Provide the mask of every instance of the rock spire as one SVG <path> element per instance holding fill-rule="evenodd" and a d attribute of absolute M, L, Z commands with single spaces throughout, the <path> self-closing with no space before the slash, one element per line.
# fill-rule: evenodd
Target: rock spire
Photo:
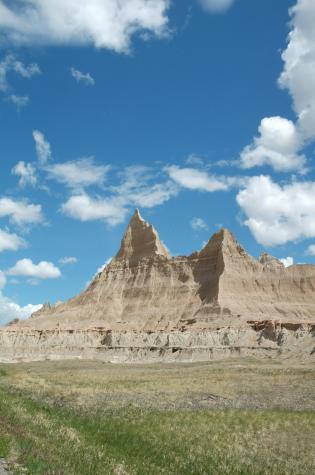
<path fill-rule="evenodd" d="M 13 325 L 19 328 L 53 329 L 58 328 L 74 329 L 99 328 L 113 332 L 150 332 L 183 331 L 183 339 L 186 331 L 206 331 L 224 326 L 240 329 L 246 327 L 248 321 L 260 322 L 270 319 L 278 321 L 303 324 L 314 321 L 315 309 L 314 293 L 315 283 L 315 265 L 296 265 L 286 268 L 271 256 L 264 254 L 260 261 L 250 256 L 227 229 L 222 229 L 212 236 L 203 249 L 188 256 L 171 257 L 153 227 L 142 218 L 139 211 L 135 210 L 116 256 L 81 294 L 58 306 L 45 307 L 27 320 Z M 137 346 L 139 342 L 132 340 L 132 346 Z"/>
<path fill-rule="evenodd" d="M 147 222 L 142 218 L 138 209 L 136 209 L 132 217 L 122 240 L 120 248 L 114 260 L 127 260 L 132 263 L 135 263 L 141 259 L 147 257 L 162 256 L 168 259 L 171 257 L 169 253 L 161 241 L 157 232 L 152 225 Z"/>

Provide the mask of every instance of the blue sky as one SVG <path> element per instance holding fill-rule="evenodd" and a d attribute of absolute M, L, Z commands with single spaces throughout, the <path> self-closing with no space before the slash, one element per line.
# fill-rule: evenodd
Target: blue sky
<path fill-rule="evenodd" d="M 221 226 L 228 227 L 251 254 L 257 257 L 264 249 L 289 263 L 315 263 L 315 175 L 313 167 L 315 128 L 315 5 L 313 0 L 171 0 L 98 0 L 84 1 L 0 0 L 0 119 L 1 123 L 0 178 L 0 322 L 29 315 L 36 305 L 48 301 L 65 300 L 81 291 L 99 267 L 117 252 L 120 240 L 135 206 L 139 207 L 144 218 L 153 223 L 173 255 L 190 253 L 198 249 Z"/>

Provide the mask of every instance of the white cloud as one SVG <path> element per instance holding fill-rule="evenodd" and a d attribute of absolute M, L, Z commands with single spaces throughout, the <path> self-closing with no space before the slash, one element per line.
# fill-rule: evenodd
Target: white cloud
<path fill-rule="evenodd" d="M 138 191 L 135 190 L 134 194 L 130 194 L 129 196 L 125 196 L 126 204 L 137 206 L 140 206 L 144 208 L 152 208 L 156 206 L 161 205 L 172 197 L 177 195 L 178 189 L 174 186 L 172 182 L 165 182 L 167 183 L 155 184 L 151 186 L 141 188 L 141 186 Z"/>
<path fill-rule="evenodd" d="M 204 9 L 206 11 L 212 13 L 222 13 L 228 10 L 233 4 L 235 0 L 198 0 L 201 5 Z"/>
<path fill-rule="evenodd" d="M 282 186 L 272 181 L 271 177 L 265 176 L 256 176 L 249 179 L 247 185 L 237 194 L 237 201 L 247 218 L 245 222 L 258 242 L 265 246 L 272 246 L 284 244 L 290 241 L 295 241 L 299 239 L 315 237 L 315 182 L 294 182 Z"/>
<path fill-rule="evenodd" d="M 37 130 L 33 130 L 33 136 L 35 143 L 36 151 L 38 159 L 40 165 L 44 165 L 50 160 L 52 155 L 51 153 L 51 149 L 50 145 L 48 141 L 47 142 L 43 133 Z"/>
<path fill-rule="evenodd" d="M 30 204 L 25 201 L 16 201 L 10 198 L 0 198 L 0 217 L 9 217 L 14 224 L 21 225 L 35 224 L 43 221 L 43 218 L 41 205 Z"/>
<path fill-rule="evenodd" d="M 125 169 L 123 173 L 119 173 L 122 181 L 119 186 L 112 187 L 111 189 L 115 194 L 113 198 L 123 206 L 139 206 L 147 208 L 151 208 L 162 204 L 178 194 L 178 187 L 170 180 L 160 183 L 152 182 L 156 179 L 157 173 L 148 167 L 142 166 L 130 166 Z"/>
<path fill-rule="evenodd" d="M 84 192 L 78 193 L 72 196 L 62 205 L 61 210 L 63 213 L 71 217 L 82 221 L 97 220 L 103 220 L 112 226 L 122 223 L 125 219 L 127 215 L 129 207 L 139 206 L 147 208 L 151 208 L 162 204 L 178 193 L 178 188 L 171 180 L 161 183 L 153 183 L 156 176 L 150 168 L 141 166 L 132 166 L 126 168 L 119 176 L 121 180 L 120 185 L 109 187 L 109 195 L 106 197 L 92 197 Z"/>
<path fill-rule="evenodd" d="M 3 325 L 17 318 L 23 320 L 30 317 L 32 313 L 38 311 L 43 305 L 36 305 L 30 304 L 23 306 L 21 306 L 14 302 L 10 299 L 4 296 L 0 290 L 0 325 Z"/>
<path fill-rule="evenodd" d="M 68 256 L 70 257 L 66 257 L 59 259 L 59 262 L 62 266 L 70 264 L 74 264 L 78 262 L 78 259 L 76 257 Z"/>
<path fill-rule="evenodd" d="M 31 259 L 26 259 L 18 260 L 14 267 L 13 267 L 7 271 L 7 275 L 20 276 L 25 276 L 37 279 L 52 279 L 59 278 L 61 275 L 60 269 L 53 264 L 52 262 L 42 261 L 38 264 L 34 264 Z"/>
<path fill-rule="evenodd" d="M 256 166 L 269 165 L 278 171 L 283 171 L 300 170 L 304 167 L 306 160 L 304 155 L 299 155 L 299 151 L 302 147 L 301 138 L 293 122 L 284 118 L 278 117 L 269 117 L 263 119 L 259 127 L 259 136 L 254 138 L 253 143 L 249 146 L 245 147 L 241 154 L 241 166 L 244 168 L 251 168 Z"/>
<path fill-rule="evenodd" d="M 41 170 L 47 173 L 48 178 L 56 181 L 78 191 L 88 186 L 94 185 L 103 186 L 106 176 L 111 167 L 108 165 L 95 165 L 93 157 L 88 157 L 62 163 L 47 164 L 52 157 L 51 147 L 49 143 L 42 132 L 35 130 L 33 136 L 35 143 L 38 160 L 38 165 Z M 31 164 L 27 164 L 20 162 L 13 168 L 13 173 L 21 176 L 20 183 L 21 185 L 27 182 L 35 185 L 37 180 L 36 177 L 36 167 Z"/>
<path fill-rule="evenodd" d="M 74 79 L 78 82 L 81 82 L 88 86 L 93 86 L 95 85 L 95 81 L 93 77 L 89 74 L 91 73 L 84 73 L 79 70 L 72 67 L 71 70 L 71 74 Z"/>
<path fill-rule="evenodd" d="M 26 242 L 22 238 L 15 234 L 8 233 L 8 232 L 1 229 L 0 230 L 0 252 L 7 251 L 16 251 L 19 249 L 26 247 Z"/>
<path fill-rule="evenodd" d="M 6 274 L 10 274 L 10 272 L 3 273 L 5 272 L 0 271 L 0 325 L 3 325 L 11 321 L 16 318 L 22 320 L 28 318 L 35 312 L 39 310 L 43 306 L 40 304 L 38 305 L 28 304 L 24 306 L 21 306 L 13 301 L 7 297 L 3 295 L 2 291 L 5 286 L 7 281 Z M 9 282 L 13 283 L 13 279 Z M 17 275 L 22 275 L 21 273 Z"/>
<path fill-rule="evenodd" d="M 238 186 L 246 178 L 220 176 L 210 175 L 205 171 L 193 168 L 181 168 L 175 165 L 165 167 L 165 170 L 170 177 L 176 183 L 182 187 L 188 189 L 208 192 L 225 191 L 234 186 Z"/>
<path fill-rule="evenodd" d="M 131 39 L 134 34 L 144 32 L 149 32 L 159 37 L 164 36 L 167 31 L 168 19 L 166 15 L 170 0 L 130 0 L 126 1 L 116 0 L 56 0 L 52 1 L 32 0 L 17 0 L 10 6 L 2 0 L 0 0 L 0 31 L 7 40 L 16 44 L 55 45 L 87 45 L 91 44 L 98 48 L 107 48 L 119 52 L 127 52 L 130 48 Z"/>
<path fill-rule="evenodd" d="M 29 79 L 36 75 L 40 74 L 40 69 L 38 65 L 33 63 L 29 65 L 25 65 L 20 61 L 16 59 L 13 55 L 8 55 L 5 59 L 6 64 L 8 65 L 7 69 L 13 71 L 14 71 L 22 77 L 25 78 Z"/>
<path fill-rule="evenodd" d="M 124 221 L 127 214 L 127 209 L 122 205 L 109 198 L 98 198 L 100 197 L 93 198 L 86 194 L 81 194 L 72 196 L 62 205 L 61 210 L 65 215 L 84 222 L 95 220 L 103 220 L 113 226 L 121 223 Z"/>
<path fill-rule="evenodd" d="M 14 167 L 12 170 L 12 174 L 20 177 L 19 182 L 19 186 L 23 187 L 28 185 L 35 186 L 37 182 L 36 171 L 34 166 L 30 163 L 26 163 L 23 161 L 19 161 Z"/>
<path fill-rule="evenodd" d="M 306 251 L 306 254 L 311 256 L 315 256 L 315 244 L 313 244 L 309 246 L 308 247 Z"/>
<path fill-rule="evenodd" d="M 268 164 L 278 171 L 304 170 L 305 158 L 300 152 L 310 140 L 315 138 L 315 90 L 312 79 L 315 75 L 315 0 L 297 0 L 296 5 L 289 10 L 292 18 L 287 47 L 281 56 L 284 62 L 284 68 L 278 81 L 281 88 L 287 88 L 293 99 L 293 106 L 297 116 L 296 124 L 286 119 L 279 117 L 264 118 L 259 129 L 260 136 L 255 138 L 252 145 L 245 147 L 241 155 L 241 165 L 246 168 Z"/>
<path fill-rule="evenodd" d="M 52 165 L 45 168 L 48 173 L 48 177 L 71 188 L 77 189 L 78 188 L 83 188 L 92 185 L 103 185 L 107 173 L 111 168 L 108 164 L 107 166 L 94 164 L 93 158 L 83 158 L 81 159 Z"/>
<path fill-rule="evenodd" d="M 13 104 L 19 109 L 28 105 L 30 101 L 29 96 L 20 96 L 13 94 L 11 94 L 8 98 L 9 101 Z"/>
<path fill-rule="evenodd" d="M 280 260 L 284 265 L 286 267 L 292 266 L 294 263 L 294 259 L 292 257 L 288 256 L 288 257 L 280 259 Z"/>
<path fill-rule="evenodd" d="M 202 218 L 194 217 L 190 222 L 191 227 L 196 231 L 208 230 L 208 226 Z"/>
<path fill-rule="evenodd" d="M 33 313 L 38 311 L 42 306 L 41 304 L 37 305 L 29 304 L 22 306 L 16 303 L 3 295 L 2 291 L 6 284 L 7 280 L 7 275 L 24 275 L 41 279 L 55 278 L 61 275 L 59 270 L 52 264 L 48 262 L 42 262 L 36 266 L 29 259 L 24 259 L 17 262 L 13 268 L 6 272 L 0 271 L 0 325 L 4 325 L 14 319 L 24 320 L 30 317 Z M 18 283 L 12 279 L 11 279 L 10 283 Z"/>
<path fill-rule="evenodd" d="M 308 139 L 315 137 L 315 90 L 314 86 L 315 70 L 315 4 L 314 0 L 298 0 L 296 4 L 290 11 L 292 18 L 292 29 L 288 38 L 288 45 L 282 56 L 284 63 L 284 69 L 279 79 L 280 86 L 288 89 L 293 99 L 293 105 L 298 117 L 298 126 L 304 138 Z"/>
<path fill-rule="evenodd" d="M 10 54 L 5 57 L 0 63 L 0 91 L 4 92 L 10 89 L 7 77 L 10 72 L 14 72 L 24 78 L 29 79 L 34 76 L 40 74 L 40 70 L 37 64 L 24 65 L 21 61 L 17 60 L 15 56 Z M 2 3 L 0 0 L 0 31 L 1 29 L 1 17 Z"/>

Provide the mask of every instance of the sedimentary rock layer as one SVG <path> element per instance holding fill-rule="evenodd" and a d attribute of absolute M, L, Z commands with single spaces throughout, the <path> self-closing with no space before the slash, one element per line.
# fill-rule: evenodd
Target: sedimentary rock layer
<path fill-rule="evenodd" d="M 315 314 L 315 266 L 307 265 L 296 265 L 286 268 L 280 262 L 264 254 L 260 262 L 249 256 L 228 230 L 222 229 L 212 237 L 202 250 L 187 257 L 170 257 L 153 227 L 144 221 L 137 210 L 129 225 L 117 255 L 95 279 L 83 293 L 67 302 L 56 307 L 45 308 L 19 326 L 34 328 L 72 327 L 76 328 L 100 326 L 113 330 L 162 331 L 186 328 L 204 329 L 227 325 L 237 326 L 250 319 L 262 320 L 271 319 L 296 322 L 313 322 Z"/>
<path fill-rule="evenodd" d="M 308 358 L 315 352 L 314 347 L 315 325 L 304 324 L 280 323 L 269 321 L 263 322 L 250 322 L 241 328 L 221 328 L 214 330 L 159 332 L 107 331 L 101 328 L 93 328 L 75 331 L 54 329 L 48 330 L 8 330 L 0 333 L 0 362 L 7 362 L 30 361 L 48 359 L 71 359 L 76 358 L 97 359 L 108 362 L 165 362 L 180 361 L 184 362 L 199 361 L 207 361 L 213 359 L 245 356 L 268 357 L 291 357 Z"/>
<path fill-rule="evenodd" d="M 108 358 L 108 354 L 118 359 L 123 355 L 133 358 L 151 359 L 153 354 L 167 359 L 194 354 L 193 358 L 206 358 L 240 352 L 275 353 L 288 350 L 297 337 L 299 351 L 306 347 L 309 355 L 312 351 L 306 343 L 313 335 L 313 325 L 315 321 L 315 265 L 296 265 L 286 268 L 281 262 L 265 253 L 257 261 L 247 253 L 228 230 L 223 229 L 213 235 L 203 249 L 189 256 L 171 257 L 153 227 L 144 221 L 136 209 L 124 236 L 117 255 L 81 294 L 65 303 L 54 306 L 46 306 L 27 320 L 0 332 L 1 354 L 28 355 L 70 355 Z M 272 324 L 280 335 L 285 335 L 285 341 L 268 337 L 267 350 L 262 343 L 270 329 Z M 104 335 L 114 343 L 109 345 L 100 342 Z M 297 329 L 286 327 L 282 325 L 297 325 Z"/>

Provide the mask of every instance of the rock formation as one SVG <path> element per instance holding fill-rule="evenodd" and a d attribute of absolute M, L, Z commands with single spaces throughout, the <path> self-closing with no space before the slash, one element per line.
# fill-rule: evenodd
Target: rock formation
<path fill-rule="evenodd" d="M 23 359 L 38 359 L 50 357 L 95 357 L 107 360 L 196 360 L 240 354 L 270 354 L 286 353 L 310 355 L 313 350 L 313 338 L 315 331 L 315 265 L 294 265 L 286 269 L 281 262 L 265 253 L 259 261 L 248 255 L 228 230 L 222 229 L 214 234 L 202 250 L 187 257 L 171 257 L 153 227 L 142 219 L 136 209 L 124 236 L 117 254 L 103 271 L 99 273 L 84 292 L 67 302 L 52 306 L 46 305 L 28 319 L 0 332 L 0 360 Z"/>

